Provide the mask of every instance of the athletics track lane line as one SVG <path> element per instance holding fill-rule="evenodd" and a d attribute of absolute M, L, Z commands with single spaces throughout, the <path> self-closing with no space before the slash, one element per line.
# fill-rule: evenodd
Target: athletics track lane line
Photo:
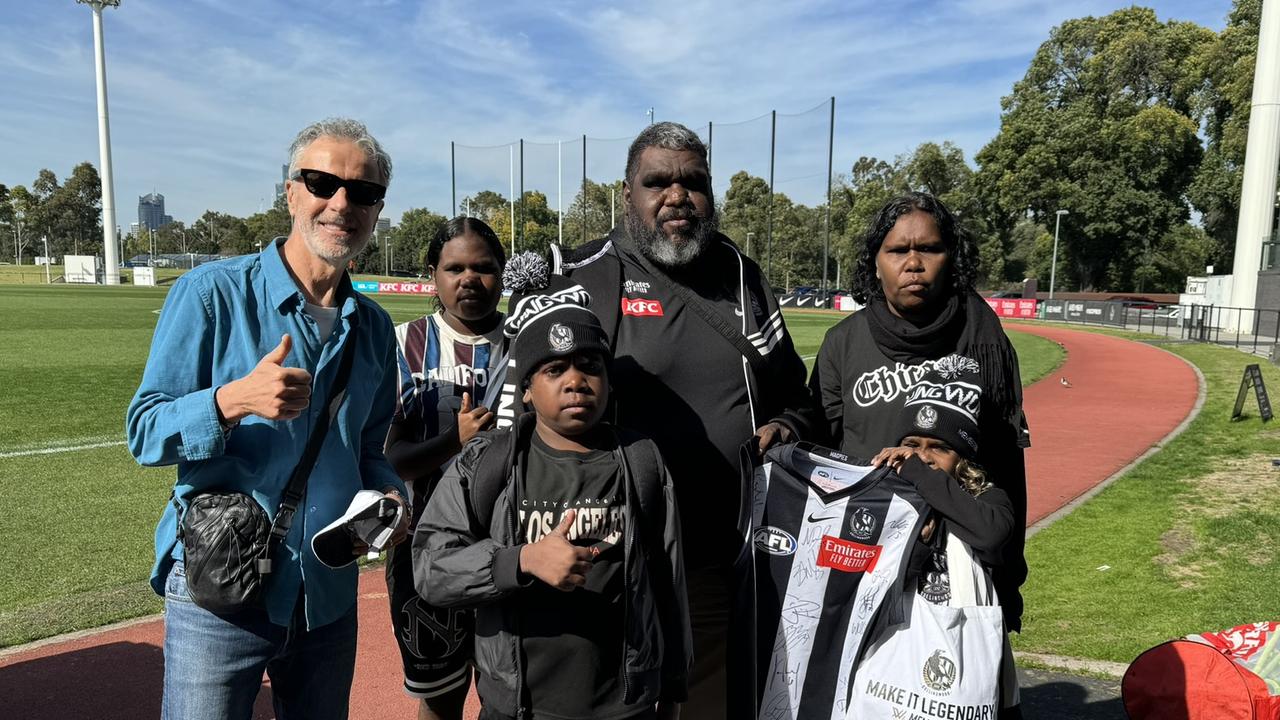
<path fill-rule="evenodd" d="M 1019 324 L 1010 328 L 1058 341 L 1068 353 L 1064 365 L 1024 391 L 1033 445 L 1028 454 L 1029 526 L 1086 493 L 1168 436 L 1194 408 L 1198 392 L 1197 373 L 1178 357 L 1150 346 L 1103 335 L 1049 326 Z M 158 716 L 162 677 L 162 620 L 155 618 L 87 632 L 0 652 L 0 716 L 35 720 L 76 717 L 118 720 Z M 379 567 L 361 573 L 359 606 L 360 638 L 351 704 L 352 720 L 408 720 L 416 715 L 416 702 L 403 694 L 398 651 L 392 637 L 383 570 Z M 268 692 L 259 694 L 254 719 L 272 717 Z M 479 708 L 472 692 L 466 717 L 473 720 Z M 1072 383 L 1071 389 L 1059 384 L 1064 375 Z"/>

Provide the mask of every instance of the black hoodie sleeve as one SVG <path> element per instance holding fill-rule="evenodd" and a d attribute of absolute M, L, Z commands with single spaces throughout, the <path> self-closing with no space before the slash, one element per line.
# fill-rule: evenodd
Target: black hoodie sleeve
<path fill-rule="evenodd" d="M 947 521 L 949 528 L 973 549 L 980 562 L 989 567 L 1003 564 L 1002 550 L 1014 533 L 1014 509 L 1007 492 L 995 486 L 976 497 L 968 493 L 958 482 L 942 471 L 930 468 L 916 457 L 910 457 L 902 465 L 897 474 L 912 483 L 932 508 Z"/>
<path fill-rule="evenodd" d="M 445 465 L 448 461 L 461 451 L 461 444 L 456 424 L 439 434 L 421 441 L 412 440 L 419 434 L 408 420 L 397 420 L 391 424 L 385 446 L 385 455 L 396 471 L 407 484 L 430 476 Z"/>

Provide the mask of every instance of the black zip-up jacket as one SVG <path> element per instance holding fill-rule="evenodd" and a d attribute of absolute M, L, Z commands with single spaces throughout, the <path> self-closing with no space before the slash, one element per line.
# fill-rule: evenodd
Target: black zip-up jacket
<path fill-rule="evenodd" d="M 807 371 L 793 344 L 780 309 L 759 267 L 723 235 L 716 235 L 711 248 L 683 278 L 657 267 L 640 254 L 621 225 L 606 237 L 564 252 L 553 246 L 553 269 L 587 290 L 614 352 L 611 403 L 618 424 L 652 436 L 663 452 L 677 487 L 684 516 L 683 537 L 687 545 L 686 566 L 691 572 L 730 565 L 742 541 L 735 528 L 739 489 L 739 447 L 759 428 L 773 421 L 790 429 L 793 440 L 808 439 L 824 420 L 805 383 Z M 671 335 L 649 332 L 647 328 L 665 325 L 668 317 L 679 318 L 681 333 Z M 708 371 L 718 373 L 723 382 L 691 385 L 687 378 Z M 743 397 L 746 406 L 731 414 L 725 409 L 731 395 Z M 664 317 L 638 317 L 634 303 Z M 702 313 L 721 319 L 718 331 Z M 668 373 L 686 376 L 683 383 Z"/>
<path fill-rule="evenodd" d="M 735 276 L 739 287 L 740 310 L 750 322 L 758 313 L 762 318 L 757 327 L 749 327 L 745 338 L 761 351 L 765 362 L 761 372 L 747 366 L 748 388 L 754 410 L 753 422 L 757 428 L 769 422 L 778 422 L 793 431 L 793 440 L 809 439 L 823 422 L 821 411 L 816 405 L 806 385 L 807 372 L 785 328 L 777 301 L 757 264 L 741 252 L 728 237 L 717 233 L 715 242 L 732 255 L 733 263 L 722 268 Z M 580 284 L 592 295 L 591 309 L 600 320 L 616 357 L 627 350 L 617 347 L 624 284 L 620 245 L 632 246 L 624 226 L 619 225 L 607 236 L 567 251 L 552 245 L 552 270 Z M 714 330 L 706 327 L 707 342 L 723 342 Z"/>
<path fill-rule="evenodd" d="M 466 445 L 453 465 L 446 470 L 414 534 L 412 553 L 416 589 L 434 607 L 475 607 L 475 662 L 483 678 L 486 704 L 499 713 L 520 718 L 529 717 L 521 657 L 521 620 L 517 591 L 523 586 L 519 571 L 520 544 L 516 541 L 519 477 L 523 470 L 536 420 L 531 412 L 519 417 L 513 429 L 481 432 Z M 615 453 L 623 472 L 626 521 L 624 539 L 624 703 L 640 706 L 685 700 L 692 645 L 675 493 L 660 454 L 652 441 L 626 429 L 614 428 L 618 441 Z"/>

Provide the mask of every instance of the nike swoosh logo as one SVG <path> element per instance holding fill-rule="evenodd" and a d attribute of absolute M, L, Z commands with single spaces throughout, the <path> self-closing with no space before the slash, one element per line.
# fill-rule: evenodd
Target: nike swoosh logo
<path fill-rule="evenodd" d="M 837 519 L 838 516 L 815 517 L 816 514 L 810 513 L 807 520 L 812 523 L 827 521 Z"/>

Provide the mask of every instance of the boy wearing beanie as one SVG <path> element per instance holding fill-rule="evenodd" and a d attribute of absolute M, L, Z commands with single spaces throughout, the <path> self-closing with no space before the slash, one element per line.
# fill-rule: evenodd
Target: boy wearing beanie
<path fill-rule="evenodd" d="M 433 606 L 476 608 L 476 661 L 482 720 L 670 717 L 685 695 L 691 644 L 674 491 L 657 447 L 648 439 L 602 421 L 609 398 L 610 349 L 584 289 L 556 276 L 557 286 L 542 286 L 512 301 L 506 332 L 514 341 L 505 383 L 517 385 L 532 411 L 519 416 L 511 429 L 482 432 L 468 444 L 444 476 L 417 529 L 412 549 L 417 589 Z"/>

